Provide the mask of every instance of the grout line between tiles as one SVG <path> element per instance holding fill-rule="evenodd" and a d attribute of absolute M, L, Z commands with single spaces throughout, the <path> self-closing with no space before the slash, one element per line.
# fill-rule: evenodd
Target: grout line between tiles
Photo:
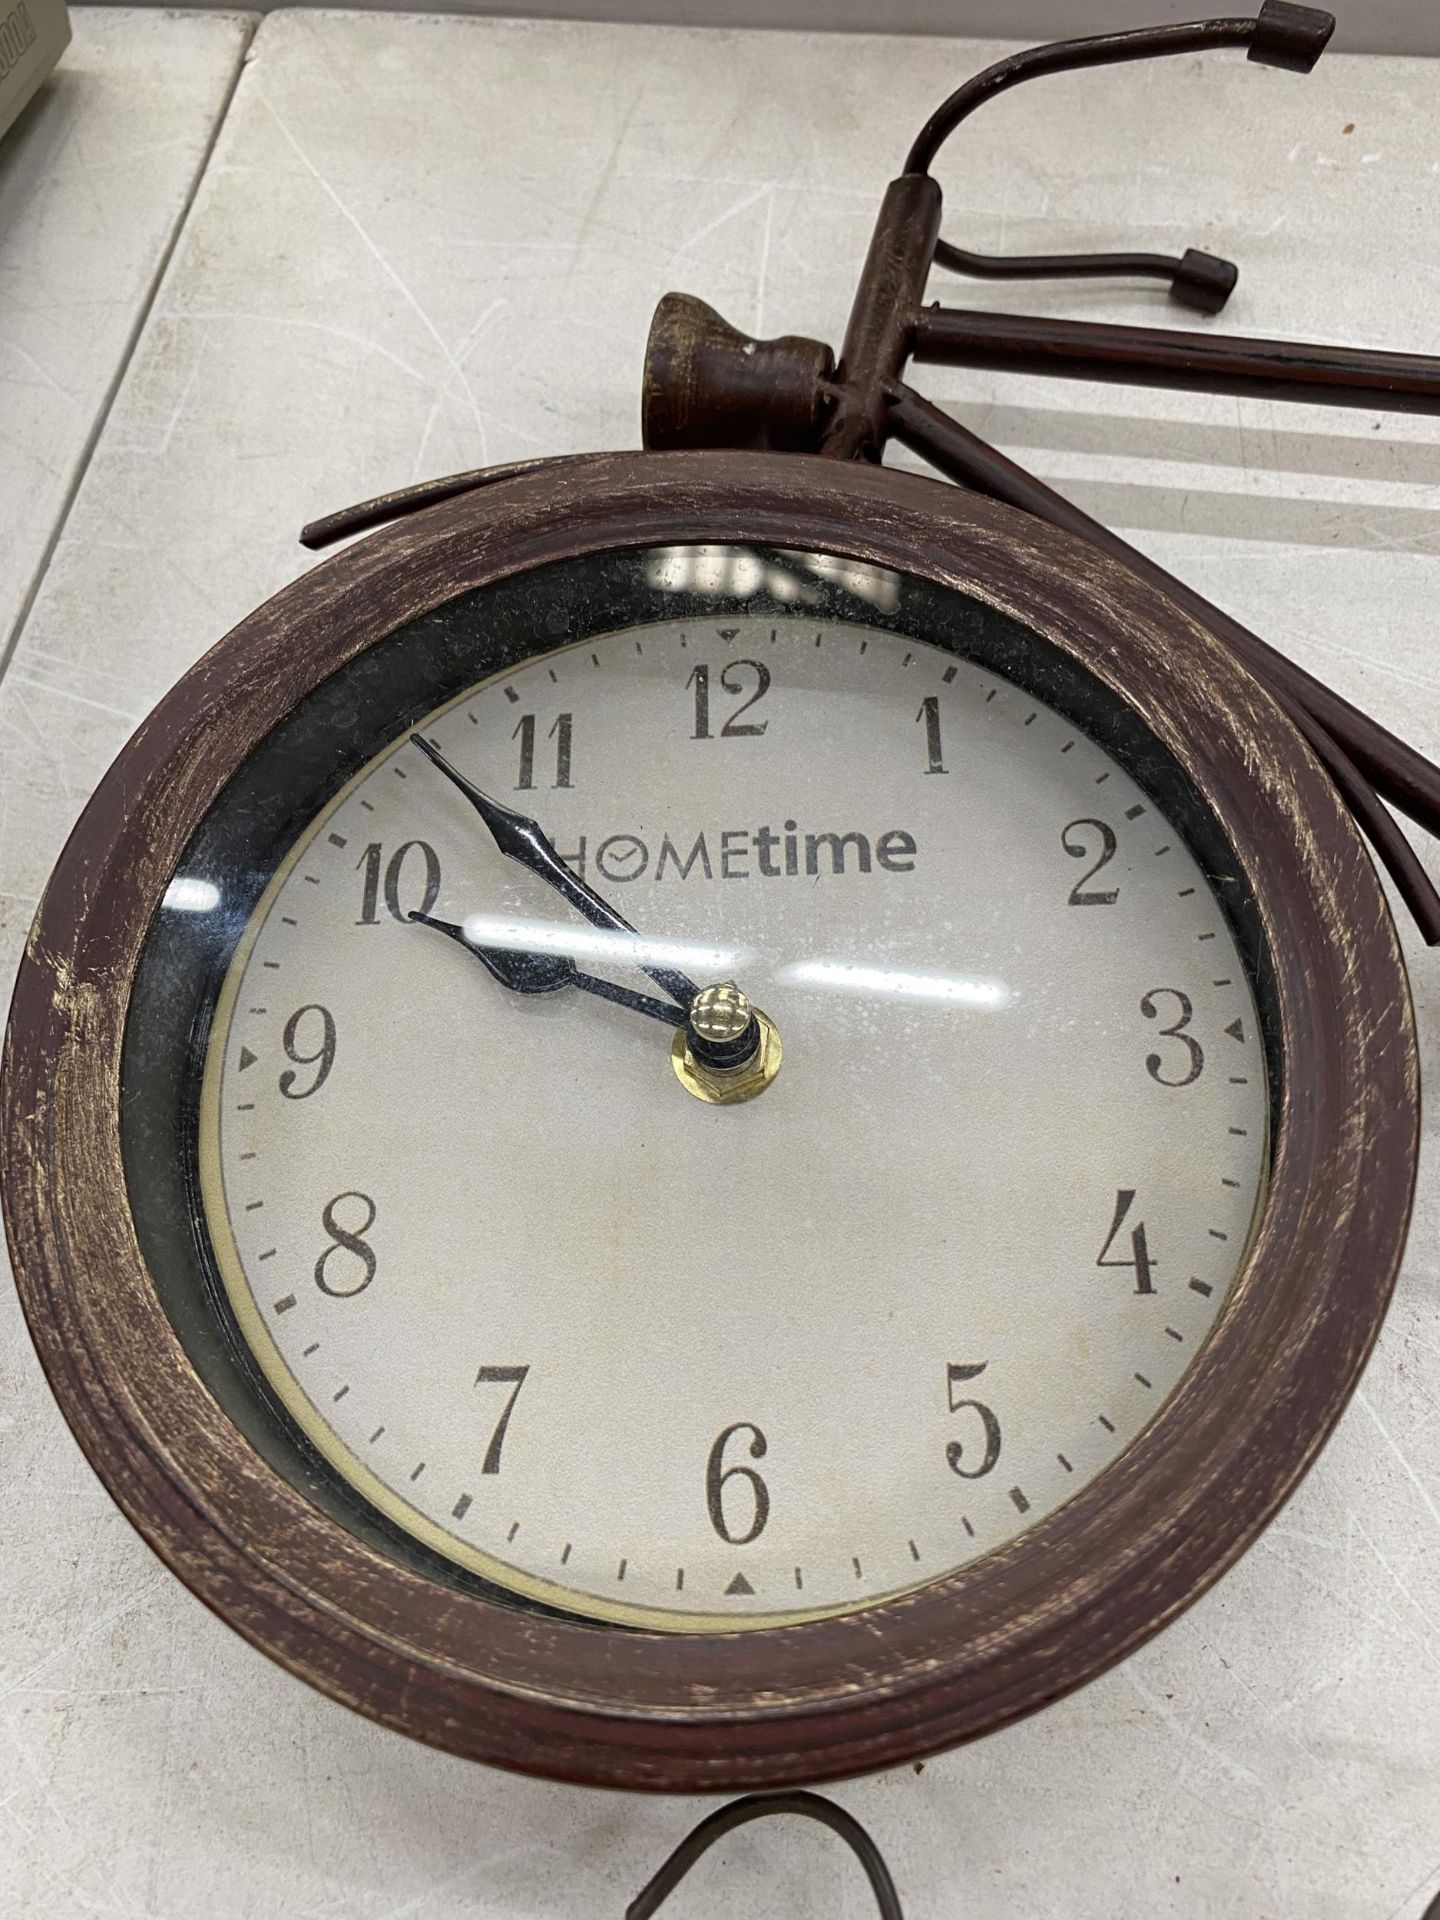
<path fill-rule="evenodd" d="M 229 114 L 258 28 L 265 15 L 237 10 L 245 21 L 243 38 L 237 49 L 234 69 L 169 236 L 161 252 L 108 385 L 80 451 L 76 467 L 11 628 L 0 646 L 0 685 L 7 675 L 65 529 L 122 385 L 128 373 L 163 282 L 185 229 Z"/>

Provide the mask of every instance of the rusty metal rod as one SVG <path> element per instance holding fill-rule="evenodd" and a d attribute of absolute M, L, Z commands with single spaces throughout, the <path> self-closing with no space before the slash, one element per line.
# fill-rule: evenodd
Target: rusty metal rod
<path fill-rule="evenodd" d="M 1132 326 L 991 313 L 932 306 L 917 314 L 912 339 L 913 358 L 920 362 L 1153 387 L 1411 413 L 1440 414 L 1440 357 Z"/>
<path fill-rule="evenodd" d="M 536 457 L 468 471 L 416 484 L 343 508 L 304 525 L 298 542 L 311 551 L 320 551 L 351 535 L 366 532 L 394 520 L 458 496 L 530 472 L 590 457 L 583 455 L 557 455 Z"/>
<path fill-rule="evenodd" d="M 941 192 L 935 181 L 922 173 L 905 173 L 887 185 L 857 288 L 829 398 L 829 411 L 818 449 L 825 457 L 879 460 L 884 444 L 887 384 L 899 377 L 910 351 L 913 316 L 922 296 L 935 246 L 941 212 Z"/>
<path fill-rule="evenodd" d="M 1400 828 L 1379 802 L 1376 790 L 1432 834 L 1440 833 L 1440 770 L 1183 582 L 902 384 L 890 387 L 889 433 L 957 483 L 1006 503 L 1073 534 L 1117 558 L 1223 640 L 1286 707 L 1325 766 L 1383 862 L 1427 944 L 1440 944 L 1440 897 Z"/>

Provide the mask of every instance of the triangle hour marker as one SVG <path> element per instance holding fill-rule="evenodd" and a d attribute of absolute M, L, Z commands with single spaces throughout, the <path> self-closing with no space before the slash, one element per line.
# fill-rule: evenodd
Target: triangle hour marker
<path fill-rule="evenodd" d="M 1236 1041 L 1244 1041 L 1244 1034 L 1242 1021 L 1238 1018 L 1225 1028 L 1225 1032 Z"/>
<path fill-rule="evenodd" d="M 246 1047 L 242 1046 L 238 1064 L 238 1070 L 243 1071 L 255 1064 L 258 1057 Z"/>
<path fill-rule="evenodd" d="M 725 1590 L 725 1595 L 753 1595 L 754 1590 L 748 1581 L 742 1573 L 737 1573 Z"/>

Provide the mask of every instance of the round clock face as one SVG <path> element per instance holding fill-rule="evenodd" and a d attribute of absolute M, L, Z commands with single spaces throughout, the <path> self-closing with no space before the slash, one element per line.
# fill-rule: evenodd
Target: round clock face
<path fill-rule="evenodd" d="M 215 1276 L 209 1341 L 329 1502 L 459 1578 L 572 1616 L 666 1629 L 729 1631 L 841 1613 L 934 1580 L 1011 1542 L 1094 1480 L 1136 1439 L 1202 1351 L 1245 1256 L 1266 1182 L 1271 1088 L 1246 938 L 1217 895 L 1205 829 L 1101 700 L 999 614 L 902 576 L 812 555 L 679 548 L 616 557 L 442 610 L 381 659 L 338 675 L 282 729 L 171 882 L 127 1045 L 139 1110 L 162 1080 L 192 1143 L 191 1207 Z M 675 975 L 700 988 L 732 982 L 774 1023 L 782 1067 L 741 1104 L 705 1100 L 675 1069 Z M 532 868 L 506 858 L 463 781 L 535 823 L 562 860 L 636 931 L 593 925 Z M 210 956 L 209 1041 L 157 1068 L 176 978 L 199 979 Z M 154 1133 L 131 1138 L 132 1169 L 153 1167 Z"/>
<path fill-rule="evenodd" d="M 58 1400 L 107 1486 L 168 1563 L 222 1617 L 292 1671 L 386 1724 L 463 1754 L 558 1778 L 671 1792 L 810 1784 L 916 1758 L 994 1730 L 1100 1674 L 1202 1593 L 1276 1512 L 1333 1428 L 1375 1338 L 1402 1251 L 1418 1148 L 1415 1038 L 1399 949 L 1363 845 L 1294 728 L 1214 642 L 1126 570 L 1019 516 L 912 477 L 836 462 L 721 453 L 596 456 L 505 479 L 356 545 L 253 613 L 156 709 L 93 798 L 52 878 L 17 983 L 0 1086 L 5 1212 L 21 1299 Z"/>

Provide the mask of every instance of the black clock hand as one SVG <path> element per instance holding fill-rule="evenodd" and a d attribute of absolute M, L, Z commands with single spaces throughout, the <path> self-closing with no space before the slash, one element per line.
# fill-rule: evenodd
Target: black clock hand
<path fill-rule="evenodd" d="M 501 852 L 549 884 L 593 925 L 606 930 L 634 934 L 638 931 L 579 877 L 572 872 L 535 821 L 497 802 L 464 777 L 430 742 L 415 732 L 409 738 L 462 793 L 485 823 Z M 700 989 L 683 972 L 638 961 L 633 962 L 687 1012 Z"/>
<path fill-rule="evenodd" d="M 674 1028 L 686 1024 L 681 1009 L 579 970 L 570 956 L 481 946 L 470 939 L 462 927 L 418 911 L 410 911 L 408 919 L 447 935 L 476 957 L 502 986 L 522 994 L 544 994 L 572 986 L 656 1019 Z"/>

